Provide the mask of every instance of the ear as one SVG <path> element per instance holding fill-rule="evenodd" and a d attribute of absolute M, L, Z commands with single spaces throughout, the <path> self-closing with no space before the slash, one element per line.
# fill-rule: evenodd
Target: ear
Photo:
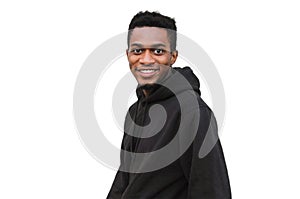
<path fill-rule="evenodd" d="M 129 61 L 129 52 L 127 48 L 126 50 L 126 54 L 129 65 L 130 70 L 131 69 L 131 65 Z"/>
<path fill-rule="evenodd" d="M 130 50 L 126 49 L 126 54 L 128 62 L 129 60 L 129 51 Z"/>
<path fill-rule="evenodd" d="M 176 61 L 178 56 L 178 52 L 179 51 L 175 50 L 171 53 L 171 65 L 173 65 Z"/>

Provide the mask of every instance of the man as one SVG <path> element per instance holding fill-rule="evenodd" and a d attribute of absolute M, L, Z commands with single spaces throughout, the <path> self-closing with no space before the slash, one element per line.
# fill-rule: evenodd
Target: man
<path fill-rule="evenodd" d="M 124 135 L 122 143 L 121 164 L 107 198 L 112 199 L 220 199 L 231 198 L 231 194 L 228 176 L 220 141 L 216 139 L 211 142 L 212 146 L 205 157 L 199 157 L 199 152 L 206 137 L 217 137 L 217 131 L 215 118 L 211 110 L 200 97 L 199 81 L 189 67 L 179 68 L 171 68 L 178 56 L 176 48 L 177 31 L 175 20 L 156 12 L 147 12 L 140 12 L 134 16 L 129 26 L 127 57 L 131 71 L 139 84 L 136 90 L 138 101 L 130 107 L 125 120 Z"/>

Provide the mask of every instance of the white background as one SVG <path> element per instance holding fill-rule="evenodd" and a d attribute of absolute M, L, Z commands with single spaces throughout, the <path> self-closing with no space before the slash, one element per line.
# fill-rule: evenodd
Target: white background
<path fill-rule="evenodd" d="M 299 185 L 300 174 L 299 151 L 299 117 L 300 105 L 299 84 L 300 20 L 299 7 L 296 0 L 276 1 L 257 0 L 247 1 L 197 1 L 198 4 L 185 1 L 71 1 L 12 1 L 0 2 L 0 117 L 0 198 L 83 198 L 94 199 L 105 198 L 110 188 L 115 172 L 96 161 L 85 149 L 81 143 L 74 124 L 72 110 L 73 91 L 76 77 L 85 59 L 100 44 L 115 35 L 126 31 L 132 16 L 141 10 L 157 10 L 177 20 L 178 31 L 197 42 L 209 55 L 218 69 L 225 88 L 227 106 L 226 119 L 221 139 L 225 154 L 231 182 L 233 197 L 237 199 L 270 198 L 300 198 Z"/>

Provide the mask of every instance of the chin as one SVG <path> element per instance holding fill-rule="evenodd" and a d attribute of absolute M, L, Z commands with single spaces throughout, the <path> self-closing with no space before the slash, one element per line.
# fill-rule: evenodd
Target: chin
<path fill-rule="evenodd" d="M 139 86 L 151 85 L 155 84 L 152 82 L 143 82 L 139 83 Z"/>
<path fill-rule="evenodd" d="M 156 83 L 156 81 L 152 80 L 150 81 L 138 81 L 139 85 L 144 85 L 149 84 L 150 85 Z"/>

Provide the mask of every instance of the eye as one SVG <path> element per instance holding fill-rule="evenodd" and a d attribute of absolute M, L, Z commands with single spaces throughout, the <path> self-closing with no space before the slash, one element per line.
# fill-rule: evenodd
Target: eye
<path fill-rule="evenodd" d="M 161 49 L 153 49 L 154 54 L 157 55 L 161 55 L 165 53 L 165 50 Z"/>
<path fill-rule="evenodd" d="M 143 49 L 133 49 L 130 51 L 136 55 L 138 55 L 142 53 L 143 51 Z"/>

